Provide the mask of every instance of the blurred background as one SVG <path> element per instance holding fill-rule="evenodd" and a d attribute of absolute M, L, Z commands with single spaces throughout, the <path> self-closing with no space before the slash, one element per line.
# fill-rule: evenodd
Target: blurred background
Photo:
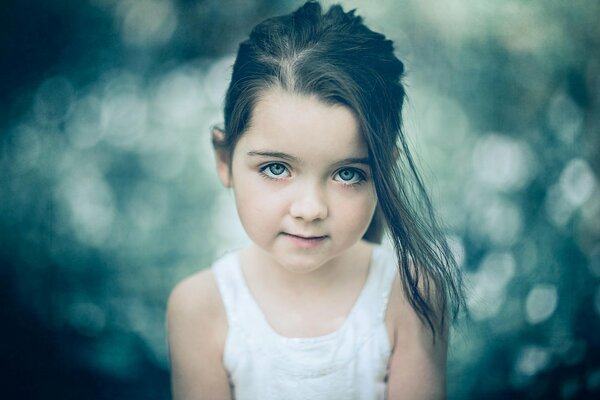
<path fill-rule="evenodd" d="M 246 240 L 235 215 L 231 195 L 219 186 L 213 167 L 208 127 L 223 120 L 221 109 L 235 51 L 252 27 L 266 17 L 291 11 L 303 1 L 83 0 L 62 1 L 2 0 L 0 49 L 0 354 L 2 362 L 0 397 L 4 399 L 166 399 L 170 397 L 164 311 L 167 297 L 175 283 Z M 369 26 L 391 38 L 407 68 L 406 128 L 436 203 L 448 227 L 449 239 L 467 279 L 470 320 L 462 319 L 452 334 L 448 379 L 450 399 L 600 399 L 600 3 L 596 1 L 522 0 L 408 0 L 342 1 L 345 8 L 357 8 Z"/>

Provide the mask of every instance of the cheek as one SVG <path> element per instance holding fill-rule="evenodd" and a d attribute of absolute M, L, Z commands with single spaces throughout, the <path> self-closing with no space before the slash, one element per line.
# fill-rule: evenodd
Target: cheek
<path fill-rule="evenodd" d="M 374 213 L 377 203 L 375 195 L 372 192 L 358 193 L 354 196 L 344 196 L 344 199 L 340 199 L 337 203 L 341 205 L 340 207 L 335 207 L 340 220 L 340 225 L 344 226 L 349 231 L 356 235 L 362 235 L 370 223 Z"/>
<path fill-rule="evenodd" d="M 246 226 L 247 229 L 252 229 L 255 224 L 264 224 L 269 222 L 269 220 L 274 218 L 280 213 L 282 206 L 282 199 L 270 190 L 262 178 L 256 178 L 248 175 L 242 182 L 238 181 L 234 186 L 234 191 L 238 213 L 244 225 L 252 223 L 252 226 Z"/>

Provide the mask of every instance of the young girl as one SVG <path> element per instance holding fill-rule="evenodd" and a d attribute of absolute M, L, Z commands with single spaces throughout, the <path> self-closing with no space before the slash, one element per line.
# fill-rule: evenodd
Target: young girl
<path fill-rule="evenodd" d="M 225 127 L 212 131 L 219 178 L 225 186 L 233 190 L 239 217 L 252 243 L 247 248 L 226 255 L 209 268 L 186 279 L 174 289 L 168 305 L 168 325 L 174 399 L 444 399 L 448 320 L 461 302 L 461 288 L 454 261 L 433 216 L 432 209 L 401 132 L 401 111 L 405 94 L 402 84 L 403 64 L 394 56 L 392 42 L 367 28 L 359 17 L 334 5 L 324 15 L 318 2 L 308 2 L 294 13 L 264 21 L 255 27 L 248 39 L 240 45 L 225 102 Z M 386 229 L 396 251 L 388 251 L 377 245 Z"/>

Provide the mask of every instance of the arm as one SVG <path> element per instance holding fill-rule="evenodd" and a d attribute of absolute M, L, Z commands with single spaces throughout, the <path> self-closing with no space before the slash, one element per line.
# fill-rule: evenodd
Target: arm
<path fill-rule="evenodd" d="M 231 396 L 227 374 L 222 362 L 224 345 L 227 332 L 227 323 L 225 311 L 212 272 L 208 270 L 195 275 L 178 284 L 170 296 L 167 309 L 167 323 L 173 396 L 173 400 L 198 400 L 202 399 L 219 400 L 230 400 Z"/>
<path fill-rule="evenodd" d="M 394 284 L 386 317 L 390 333 L 393 338 L 393 348 L 389 368 L 388 388 L 387 399 L 392 400 L 398 399 L 415 400 L 438 400 L 446 398 L 446 372 L 448 327 L 436 326 L 436 337 L 434 342 L 430 328 L 419 319 L 416 313 L 401 294 L 402 290 L 398 279 Z"/>

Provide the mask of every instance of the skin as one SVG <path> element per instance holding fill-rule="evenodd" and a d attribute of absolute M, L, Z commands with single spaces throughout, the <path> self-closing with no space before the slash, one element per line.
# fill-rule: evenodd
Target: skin
<path fill-rule="evenodd" d="M 361 240 L 374 213 L 377 201 L 368 166 L 368 153 L 354 113 L 346 107 L 327 105 L 314 96 L 290 94 L 278 88 L 265 92 L 255 107 L 249 129 L 239 138 L 230 161 L 224 151 L 216 151 L 217 171 L 223 184 L 233 190 L 240 219 L 252 243 L 241 252 L 241 268 L 250 291 L 273 329 L 281 335 L 291 337 L 314 337 L 331 333 L 340 327 L 349 313 L 366 280 L 372 246 Z M 212 273 L 209 269 L 194 275 L 180 283 L 171 294 L 167 312 L 174 399 L 231 399 L 231 394 L 222 359 L 227 329 L 226 314 Z M 394 283 L 385 322 L 393 351 L 389 366 L 388 399 L 444 399 L 446 353 L 445 335 L 433 342 L 427 327 L 423 325 L 407 302 L 398 279 Z"/>

